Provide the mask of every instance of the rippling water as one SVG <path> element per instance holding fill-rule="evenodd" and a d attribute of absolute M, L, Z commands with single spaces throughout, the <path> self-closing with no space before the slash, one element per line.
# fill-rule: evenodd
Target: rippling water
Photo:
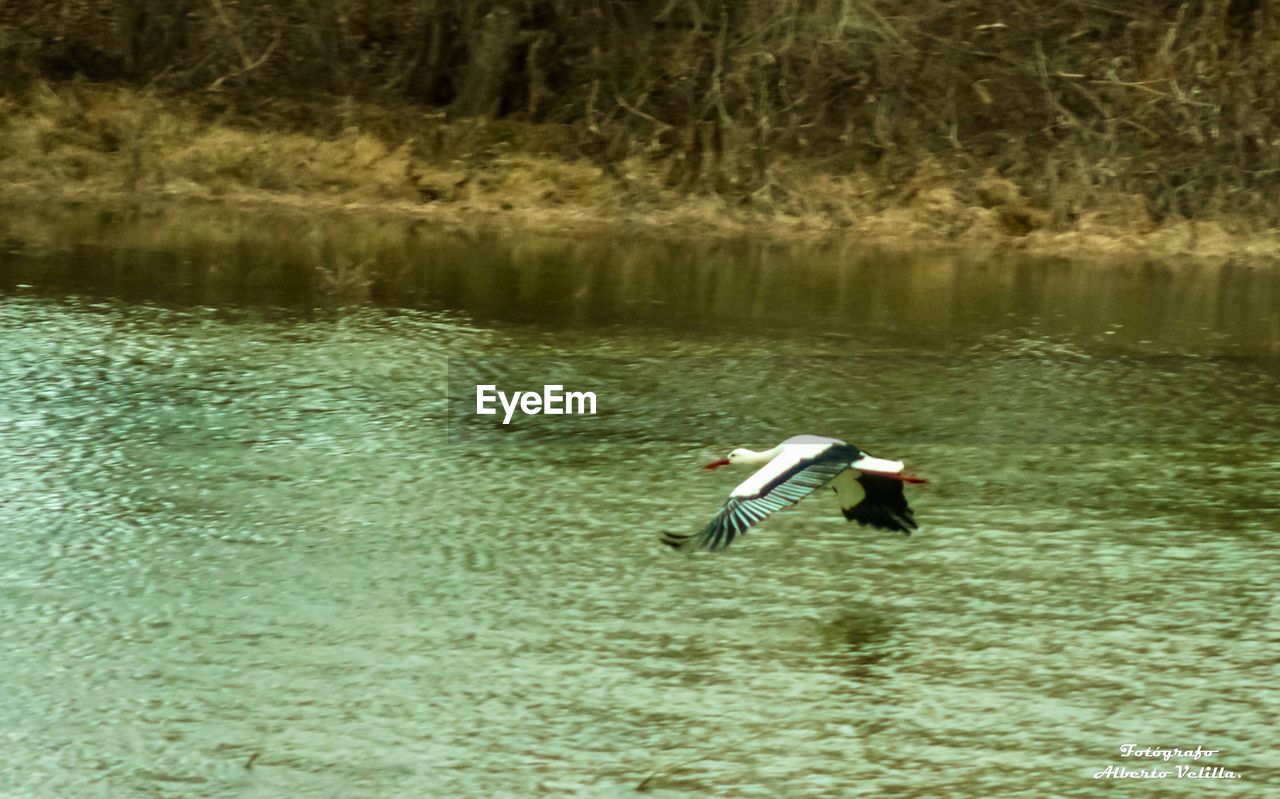
<path fill-rule="evenodd" d="M 344 280 L 288 248 L 134 249 L 113 246 L 42 251 L 11 241 L 0 258 L 0 646 L 6 654 L 0 681 L 0 796 L 635 796 L 638 786 L 658 797 L 1096 796 L 1117 787 L 1091 777 L 1108 765 L 1153 766 L 1119 754 L 1121 744 L 1222 750 L 1204 763 L 1240 772 L 1241 780 L 1124 780 L 1124 796 L 1280 795 L 1276 760 L 1280 457 L 1280 275 L 1234 267 L 1207 269 L 875 256 L 736 245 L 694 247 L 647 242 L 509 241 L 433 234 L 376 253 L 367 282 Z M 775 518 L 721 556 L 682 558 L 656 543 L 660 529 L 696 530 L 737 478 L 695 469 L 704 458 L 806 432 L 842 436 L 931 478 L 911 496 L 923 529 L 910 539 L 848 526 L 821 496 Z M 599 417 L 530 418 L 508 426 L 467 416 L 466 391 L 478 374 L 521 388 L 554 380 L 599 393 Z"/>

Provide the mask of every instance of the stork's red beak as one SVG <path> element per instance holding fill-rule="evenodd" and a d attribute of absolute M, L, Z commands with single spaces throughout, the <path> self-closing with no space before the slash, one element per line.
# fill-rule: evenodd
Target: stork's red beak
<path fill-rule="evenodd" d="M 729 459 L 725 458 L 720 458 L 705 465 L 702 469 L 709 470 L 713 470 L 723 466 L 729 465 L 730 463 Z"/>

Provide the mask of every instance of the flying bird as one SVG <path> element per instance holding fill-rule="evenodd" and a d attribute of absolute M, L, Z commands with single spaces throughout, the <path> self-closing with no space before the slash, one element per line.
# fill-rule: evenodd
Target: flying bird
<path fill-rule="evenodd" d="M 904 494 L 904 483 L 926 483 L 925 479 L 905 474 L 903 462 L 876 458 L 841 440 L 809 435 L 791 437 L 771 449 L 759 452 L 743 448 L 734 449 L 728 456 L 706 464 L 705 470 L 730 465 L 749 465 L 762 467 L 734 489 L 722 508 L 698 534 L 662 533 L 662 541 L 673 548 L 685 550 L 699 549 L 724 550 L 738 537 L 776 511 L 792 506 L 818 489 L 831 484 L 846 520 L 908 535 L 918 527 Z"/>

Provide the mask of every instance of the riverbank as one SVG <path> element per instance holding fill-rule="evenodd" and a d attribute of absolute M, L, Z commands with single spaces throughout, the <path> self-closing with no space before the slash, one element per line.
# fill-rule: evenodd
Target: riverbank
<path fill-rule="evenodd" d="M 728 177 L 718 182 L 681 180 L 681 158 L 638 155 L 605 164 L 582 154 L 575 127 L 476 120 L 449 122 L 419 109 L 389 109 L 346 103 L 335 112 L 342 125 L 323 129 L 274 120 L 269 109 L 251 119 L 235 114 L 212 115 L 208 98 L 162 98 L 122 88 L 70 83 L 37 86 L 21 101 L 0 98 L 0 203 L 32 212 L 67 204 L 146 214 L 178 207 L 251 209 L 308 216 L 327 214 L 376 220 L 418 220 L 461 230 L 518 229 L 534 233 L 645 231 L 703 238 L 762 236 L 778 240 L 837 241 L 857 246 L 904 250 L 944 248 L 1092 259 L 1230 261 L 1259 264 L 1280 262 L 1280 230 L 1240 216 L 1153 219 L 1141 196 L 1067 185 L 1036 200 L 992 168 L 925 155 L 905 180 L 798 158 L 776 158 L 764 187 L 747 192 Z M 28 221 L 23 236 L 42 236 Z"/>

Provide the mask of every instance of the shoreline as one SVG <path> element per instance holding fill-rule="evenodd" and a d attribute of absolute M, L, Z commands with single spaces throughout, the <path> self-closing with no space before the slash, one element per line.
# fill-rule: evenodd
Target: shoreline
<path fill-rule="evenodd" d="M 928 218 L 912 208 L 889 209 L 847 225 L 819 217 L 785 217 L 737 212 L 709 213 L 702 208 L 676 207 L 611 215 L 589 207 L 548 206 L 514 209 L 493 202 L 417 206 L 403 201 L 339 200 L 302 194 L 244 190 L 214 194 L 199 190 L 168 189 L 161 192 L 128 192 L 89 187 L 30 183 L 7 186 L 0 208 L 23 217 L 86 210 L 142 216 L 201 213 L 226 214 L 260 211 L 274 217 L 339 217 L 355 223 L 424 223 L 453 233 L 549 236 L 595 235 L 637 235 L 678 240 L 690 238 L 713 242 L 748 238 L 780 244 L 853 247 L 897 253 L 952 251 L 976 258 L 1007 255 L 1130 264 L 1280 266 L 1280 233 L 1232 234 L 1220 222 L 1182 221 L 1140 234 L 1116 229 L 1037 231 L 1018 237 L 985 228 L 951 237 L 930 227 Z M 35 235 L 35 243 L 52 243 L 53 236 Z M 8 233 L 10 225 L 0 222 L 0 233 Z"/>
<path fill-rule="evenodd" d="M 834 175 L 804 161 L 780 161 L 776 170 L 778 188 L 767 197 L 737 197 L 712 191 L 678 191 L 664 185 L 663 164 L 634 158 L 609 171 L 583 159 L 567 160 L 529 146 L 497 146 L 491 129 L 455 129 L 451 150 L 427 156 L 416 150 L 416 137 L 388 143 L 353 126 L 335 137 L 266 129 L 249 131 L 228 123 L 202 121 L 182 100 L 164 100 L 112 88 L 46 90 L 24 107 L 0 98 L 0 131 L 11 143 L 0 151 L 1 206 L 30 216 L 75 206 L 150 214 L 211 208 L 223 212 L 261 210 L 272 214 L 333 215 L 375 222 L 421 222 L 464 233 L 492 230 L 540 235 L 639 234 L 713 241 L 748 237 L 783 243 L 853 246 L 891 251 L 955 250 L 976 256 L 1010 254 L 1078 260 L 1280 265 L 1280 230 L 1233 218 L 1152 222 L 1137 198 L 1123 195 L 1095 196 L 1064 190 L 1072 207 L 1042 208 L 1026 199 L 1017 185 L 988 171 L 977 175 L 935 163 L 907 186 L 889 186 L 864 174 Z M 534 128 L 516 138 L 533 139 L 540 133 Z"/>

